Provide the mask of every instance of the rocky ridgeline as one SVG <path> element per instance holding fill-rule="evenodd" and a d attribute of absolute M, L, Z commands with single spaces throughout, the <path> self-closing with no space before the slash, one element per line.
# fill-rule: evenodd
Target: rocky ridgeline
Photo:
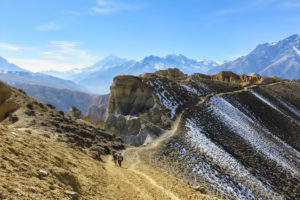
<path fill-rule="evenodd" d="M 127 143 L 135 145 L 141 145 L 152 140 L 171 127 L 171 124 L 174 120 L 176 115 L 186 108 L 197 103 L 199 97 L 212 93 L 218 92 L 220 88 L 225 91 L 232 91 L 239 88 L 243 85 L 248 85 L 254 83 L 262 83 L 265 79 L 261 77 L 253 77 L 244 75 L 239 76 L 231 72 L 222 72 L 213 76 L 209 76 L 201 74 L 196 74 L 189 76 L 183 73 L 180 70 L 176 69 L 161 70 L 154 73 L 145 73 L 138 76 L 124 75 L 115 77 L 111 89 L 109 102 L 106 114 L 105 129 L 118 135 Z M 219 80 L 213 82 L 210 80 Z"/>
<path fill-rule="evenodd" d="M 211 76 L 200 74 L 195 74 L 188 76 L 176 69 L 169 69 L 135 76 L 126 75 L 115 77 L 111 87 L 111 91 L 105 124 L 105 129 L 118 135 L 127 143 L 138 145 L 146 144 L 155 138 L 169 130 L 176 119 L 180 117 L 179 124 L 174 136 L 163 144 L 153 158 L 154 162 L 192 184 L 201 185 L 225 198 L 234 199 L 299 199 L 299 181 L 300 175 L 299 162 L 300 156 L 299 152 L 300 108 L 300 85 L 294 82 L 272 77 L 237 75 L 231 72 L 224 72 Z"/>
<path fill-rule="evenodd" d="M 82 119 L 82 115 L 80 111 L 74 107 L 70 110 L 70 114 L 66 115 L 61 111 L 55 109 L 55 107 L 49 104 L 44 104 L 28 96 L 22 91 L 8 86 L 0 81 L 0 114 L 0 123 L 10 127 L 18 127 L 29 128 L 35 130 L 39 130 L 48 137 L 58 138 L 59 140 L 73 143 L 80 147 L 89 149 L 90 153 L 96 158 L 100 158 L 99 156 L 103 154 L 109 154 L 113 150 L 117 150 L 124 149 L 124 147 L 120 140 L 114 136 L 96 127 L 92 124 Z"/>

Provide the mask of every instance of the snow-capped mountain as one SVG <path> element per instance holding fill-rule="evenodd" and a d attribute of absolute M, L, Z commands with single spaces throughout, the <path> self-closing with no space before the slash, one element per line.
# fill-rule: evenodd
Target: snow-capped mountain
<path fill-rule="evenodd" d="M 109 88 L 115 76 L 123 74 L 129 74 L 136 75 L 147 72 L 151 73 L 161 69 L 173 68 L 177 68 L 187 74 L 200 73 L 206 73 L 210 69 L 214 67 L 219 66 L 220 63 L 214 61 L 206 60 L 197 60 L 189 59 L 183 55 L 177 54 L 172 54 L 165 57 L 151 56 L 146 57 L 140 61 L 130 60 L 120 58 L 116 56 L 109 56 L 100 61 L 92 66 L 81 69 L 74 69 L 66 72 L 46 71 L 44 73 L 73 81 L 80 85 L 84 86 L 89 89 L 89 92 L 101 94 L 109 93 Z"/>
<path fill-rule="evenodd" d="M 253 72 L 255 72 L 262 75 L 269 76 L 275 75 L 283 78 L 292 79 L 300 78 L 300 35 L 293 35 L 289 37 L 278 42 L 271 42 L 258 45 L 253 51 L 246 56 L 241 57 L 233 61 L 224 64 L 214 68 L 208 71 L 209 74 L 214 74 L 220 71 L 232 71 L 239 74 L 247 74 Z"/>
<path fill-rule="evenodd" d="M 0 72 L 3 73 L 10 71 L 22 71 L 24 72 L 28 70 L 26 70 L 21 68 L 14 64 L 10 63 L 5 59 L 0 56 Z"/>
<path fill-rule="evenodd" d="M 170 54 L 169 56 L 163 57 L 153 56 L 153 55 L 146 57 L 142 60 L 141 61 L 136 63 L 131 70 L 133 75 L 134 74 L 138 74 L 148 72 L 154 72 L 157 70 L 161 70 L 169 68 L 177 68 L 187 74 L 200 73 L 205 73 L 210 69 L 213 67 L 219 66 L 219 63 L 215 61 L 205 60 L 196 60 L 190 59 L 180 54 Z"/>
<path fill-rule="evenodd" d="M 78 68 L 66 71 L 58 71 L 52 70 L 46 71 L 42 71 L 42 73 L 58 77 L 63 79 L 72 80 L 78 82 L 82 79 L 84 79 L 96 72 L 102 72 L 109 71 L 113 68 L 117 67 L 118 66 L 123 66 L 126 62 L 132 63 L 136 62 L 134 60 L 128 61 L 130 60 L 120 58 L 116 56 L 110 55 L 101 60 L 95 64 L 91 66 L 83 68 L 84 69 L 78 69 Z"/>

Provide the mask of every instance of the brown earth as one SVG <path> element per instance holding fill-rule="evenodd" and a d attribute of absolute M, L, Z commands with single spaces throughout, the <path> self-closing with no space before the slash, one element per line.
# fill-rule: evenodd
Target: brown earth
<path fill-rule="evenodd" d="M 168 174 L 163 170 L 152 163 L 149 158 L 149 154 L 154 150 L 150 147 L 130 148 L 124 151 L 124 156 L 125 160 L 122 168 L 115 166 L 111 160 L 111 156 L 107 156 L 103 157 L 105 162 L 100 162 L 92 158 L 86 150 L 70 143 L 60 142 L 56 139 L 52 137 L 49 138 L 45 132 L 33 130 L 29 128 L 8 128 L 0 125 L 0 144 L 1 159 L 0 170 L 0 199 L 70 199 L 117 200 L 130 200 L 135 199 L 148 200 L 157 199 L 161 200 L 166 199 L 218 199 L 211 196 L 199 193 L 198 189 L 188 185 L 173 176 Z"/>
<path fill-rule="evenodd" d="M 115 150 L 120 150 L 125 147 L 118 139 L 106 132 L 96 128 L 88 122 L 65 115 L 60 111 L 56 110 L 53 106 L 44 104 L 28 96 L 21 91 L 1 83 L 1 88 L 0 92 L 1 102 L 0 106 L 16 105 L 16 109 L 6 112 L 0 124 L 0 199 L 83 199 L 104 200 L 109 199 L 113 200 L 152 199 L 215 199 L 214 197 L 200 193 L 198 189 L 190 186 L 166 172 L 152 163 L 150 159 L 154 148 L 159 145 L 162 140 L 157 140 L 154 146 L 127 149 L 123 152 L 125 160 L 122 168 L 115 166 L 111 160 L 111 156 L 104 156 Z"/>

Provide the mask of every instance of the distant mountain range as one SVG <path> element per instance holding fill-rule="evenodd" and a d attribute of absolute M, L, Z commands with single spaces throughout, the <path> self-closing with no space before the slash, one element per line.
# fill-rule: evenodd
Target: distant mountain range
<path fill-rule="evenodd" d="M 241 57 L 231 62 L 227 62 L 208 71 L 209 74 L 215 74 L 221 71 L 231 71 L 240 74 L 247 74 L 253 72 L 266 76 L 272 76 L 274 75 L 282 78 L 291 79 L 295 79 L 300 78 L 300 35 L 293 35 L 289 37 L 278 42 L 271 42 L 258 45 L 255 49 L 246 56 Z"/>
<path fill-rule="evenodd" d="M 199 73 L 206 73 L 210 69 L 214 67 L 219 66 L 220 63 L 214 61 L 208 60 L 197 60 L 189 59 L 183 55 L 177 54 L 172 54 L 165 57 L 160 57 L 152 55 L 144 58 L 143 60 L 139 61 L 123 59 L 116 56 L 109 56 L 100 61 L 94 65 L 81 69 L 75 69 L 68 71 L 63 72 L 51 71 L 44 71 L 44 73 L 66 79 L 72 80 L 79 85 L 83 85 L 88 88 L 89 92 L 101 94 L 109 92 L 109 88 L 111 84 L 113 79 L 116 75 L 127 74 L 131 74 L 136 75 L 147 72 L 154 72 L 157 70 L 171 68 L 177 68 L 183 71 L 188 74 Z"/>
<path fill-rule="evenodd" d="M 35 85 L 46 86 L 59 89 L 80 90 L 84 90 L 83 87 L 79 86 L 73 82 L 69 80 L 65 80 L 52 76 L 41 73 L 34 73 L 26 70 L 14 64 L 10 63 L 5 59 L 1 57 L 0 58 L 0 79 L 10 85 L 15 86 L 18 84 L 26 84 Z"/>

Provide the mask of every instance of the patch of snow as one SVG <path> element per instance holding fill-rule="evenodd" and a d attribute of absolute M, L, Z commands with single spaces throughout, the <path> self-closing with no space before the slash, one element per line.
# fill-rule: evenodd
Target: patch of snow
<path fill-rule="evenodd" d="M 153 140 L 153 139 L 150 134 L 148 134 L 143 144 L 144 145 L 150 144 Z"/>
<path fill-rule="evenodd" d="M 288 155 L 284 155 L 280 152 L 286 151 L 286 149 L 282 149 L 282 145 L 278 145 L 278 141 L 273 141 L 269 138 L 263 135 L 266 134 L 270 134 L 270 132 L 265 132 L 263 127 L 260 126 L 256 123 L 250 118 L 233 106 L 227 101 L 221 97 L 212 97 L 209 101 L 208 109 L 217 119 L 221 121 L 234 132 L 240 136 L 244 139 L 255 149 L 259 152 L 263 154 L 268 158 L 278 163 L 284 169 L 288 170 L 294 174 L 299 175 L 299 169 L 290 158 Z M 299 153 L 296 153 L 295 157 L 299 157 Z"/>
<path fill-rule="evenodd" d="M 158 79 L 157 78 L 154 82 L 150 81 L 146 82 L 146 84 L 151 85 L 155 90 L 155 94 L 156 96 L 164 107 L 170 110 L 171 118 L 172 119 L 173 119 L 176 113 L 177 108 L 184 103 L 180 102 L 177 102 L 167 89 L 165 87 L 163 83 Z M 172 88 L 173 88 L 173 86 L 169 81 L 169 87 Z"/>
<path fill-rule="evenodd" d="M 258 98 L 266 104 L 268 105 L 277 111 L 284 115 L 285 115 L 277 106 L 272 103 L 267 99 L 253 90 L 251 88 L 249 91 Z"/>
<path fill-rule="evenodd" d="M 154 68 L 154 69 L 158 70 L 162 70 L 167 68 L 166 67 L 163 63 L 155 63 Z"/>
<path fill-rule="evenodd" d="M 130 115 L 125 115 L 127 116 L 124 116 L 126 120 L 128 120 L 139 119 L 139 117 Z"/>
<path fill-rule="evenodd" d="M 269 42 L 267 43 L 271 46 L 275 46 L 278 42 Z"/>
<path fill-rule="evenodd" d="M 285 107 L 289 110 L 296 115 L 300 117 L 300 111 L 297 109 L 292 105 L 287 102 L 285 102 L 279 98 L 276 99 Z"/>
<path fill-rule="evenodd" d="M 205 155 L 206 158 L 209 158 L 210 162 L 219 165 L 234 177 L 250 182 L 266 192 L 276 196 L 277 194 L 273 193 L 270 189 L 264 187 L 262 183 L 248 172 L 242 164 L 241 164 L 233 157 L 222 148 L 212 142 L 205 134 L 203 129 L 195 122 L 200 119 L 188 119 L 185 125 L 188 130 L 186 136 L 187 140 L 189 140 L 193 146 L 198 151 Z M 201 162 L 192 168 L 192 171 L 197 173 L 212 185 L 219 191 L 228 194 L 236 199 L 255 199 L 255 198 L 250 188 L 248 188 L 240 182 L 238 188 L 233 184 L 229 181 L 226 181 L 219 172 L 212 168 L 207 162 Z M 188 157 L 192 163 L 195 161 L 195 156 Z M 186 148 L 182 153 L 182 148 L 178 153 L 186 154 Z"/>
<path fill-rule="evenodd" d="M 188 85 L 184 85 L 184 84 L 180 86 L 184 87 L 188 92 L 190 92 L 197 95 L 197 96 L 201 96 L 204 94 L 200 92 L 198 90 L 192 86 Z"/>
<path fill-rule="evenodd" d="M 245 170 L 243 166 L 239 163 L 229 154 L 220 147 L 213 143 L 204 133 L 201 127 L 197 126 L 196 123 L 192 120 L 188 120 L 185 126 L 190 130 L 187 132 L 187 136 L 194 146 L 196 146 L 199 151 L 204 153 L 205 155 L 209 156 L 212 161 L 217 163 L 221 165 L 225 168 L 240 176 L 248 176 L 249 174 L 247 170 Z"/>
<path fill-rule="evenodd" d="M 300 50 L 299 50 L 295 47 L 293 47 L 293 49 L 297 55 L 298 54 L 300 57 Z"/>

